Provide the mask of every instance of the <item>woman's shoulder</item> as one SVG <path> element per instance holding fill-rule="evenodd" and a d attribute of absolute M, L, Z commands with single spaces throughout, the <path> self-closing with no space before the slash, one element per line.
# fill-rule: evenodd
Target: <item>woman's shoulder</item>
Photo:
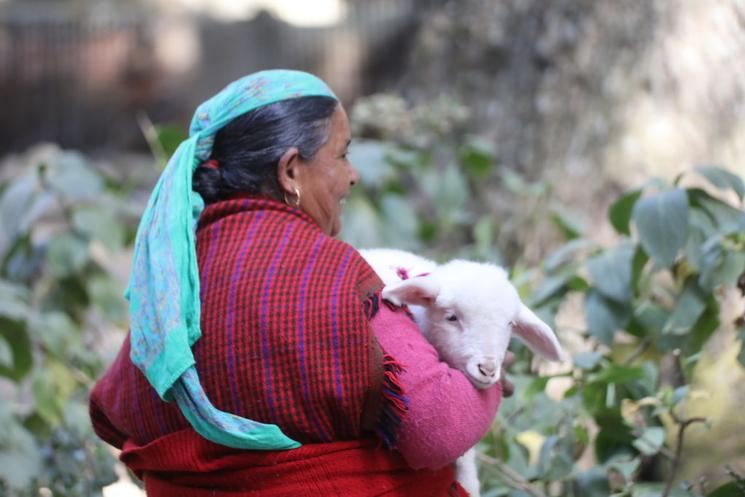
<path fill-rule="evenodd" d="M 323 246 L 327 256 L 332 255 L 325 258 L 330 266 L 334 266 L 339 272 L 344 274 L 346 282 L 355 286 L 356 294 L 363 300 L 367 299 L 370 295 L 376 293 L 382 289 L 383 283 L 377 274 L 356 248 L 340 239 L 333 238 L 321 232 L 320 235 L 324 241 Z"/>

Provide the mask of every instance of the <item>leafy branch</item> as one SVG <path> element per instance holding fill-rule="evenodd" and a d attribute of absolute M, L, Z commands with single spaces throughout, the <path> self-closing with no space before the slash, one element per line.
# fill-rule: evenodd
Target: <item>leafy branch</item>
<path fill-rule="evenodd" d="M 695 423 L 706 423 L 707 419 L 703 417 L 695 417 L 683 419 L 678 416 L 672 408 L 670 414 L 675 423 L 678 425 L 678 429 L 676 447 L 674 457 L 672 460 L 672 467 L 670 473 L 666 482 L 664 490 L 661 497 L 668 497 L 678 470 L 681 460 L 685 433 L 686 429 Z"/>
<path fill-rule="evenodd" d="M 503 482 L 512 488 L 525 492 L 534 497 L 548 497 L 543 492 L 532 485 L 520 474 L 499 460 L 481 453 L 476 456 L 480 459 L 479 460 L 493 467 L 500 475 Z"/>

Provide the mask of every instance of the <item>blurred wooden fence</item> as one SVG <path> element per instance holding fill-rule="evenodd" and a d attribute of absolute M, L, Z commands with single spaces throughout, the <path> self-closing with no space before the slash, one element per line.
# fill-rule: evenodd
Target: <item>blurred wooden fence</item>
<path fill-rule="evenodd" d="M 125 87 L 137 76 L 135 58 L 145 47 L 144 24 L 135 17 L 103 20 L 88 19 L 80 20 L 61 15 L 43 15 L 36 17 L 23 16 L 0 18 L 0 98 L 3 102 L 0 117 L 0 151 L 18 149 L 41 140 L 53 140 L 73 147 L 108 142 L 118 120 L 117 115 L 137 99 L 137 89 Z"/>
<path fill-rule="evenodd" d="M 201 57 L 193 72 L 181 82 L 167 82 L 169 76 L 159 64 L 153 46 L 158 42 L 157 17 L 134 13 L 98 16 L 90 12 L 81 13 L 63 9 L 60 2 L 51 2 L 49 10 L 34 3 L 31 8 L 1 10 L 0 17 L 0 154 L 20 150 L 38 141 L 54 141 L 66 147 L 85 149 L 108 148 L 128 148 L 142 143 L 135 116 L 140 109 L 155 113 L 156 117 L 188 116 L 194 104 L 235 77 L 265 67 L 290 67 L 315 71 L 339 86 L 347 100 L 362 91 L 370 91 L 373 79 L 364 76 L 365 64 L 374 59 L 374 55 L 412 27 L 422 6 L 436 1 L 368 0 L 352 4 L 343 23 L 326 28 L 299 28 L 265 15 L 249 21 L 225 23 L 204 19 L 193 19 L 199 34 Z M 356 62 L 352 63 L 350 51 L 354 52 Z M 394 58 L 394 52 L 383 56 Z"/>

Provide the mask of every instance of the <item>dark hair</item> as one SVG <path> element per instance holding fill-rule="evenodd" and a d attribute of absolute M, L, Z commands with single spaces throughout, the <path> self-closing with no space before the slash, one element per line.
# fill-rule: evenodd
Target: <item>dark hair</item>
<path fill-rule="evenodd" d="M 201 195 L 207 205 L 221 200 L 236 192 L 263 193 L 281 199 L 281 195 L 277 177 L 277 164 L 284 153 L 291 147 L 296 147 L 302 160 L 310 160 L 328 139 L 329 120 L 339 103 L 331 97 L 311 96 L 285 100 L 262 106 L 234 119 L 216 133 L 210 159 L 217 161 L 218 167 L 212 168 L 202 165 L 198 166 L 193 175 L 193 190 Z"/>

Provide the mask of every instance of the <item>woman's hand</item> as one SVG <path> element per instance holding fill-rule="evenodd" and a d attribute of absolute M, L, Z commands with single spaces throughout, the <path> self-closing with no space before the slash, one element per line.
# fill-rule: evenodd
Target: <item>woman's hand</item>
<path fill-rule="evenodd" d="M 515 357 L 513 353 L 507 350 L 501 369 L 503 373 L 500 381 L 502 388 L 502 393 L 503 397 L 509 397 L 513 395 L 514 391 L 514 384 L 506 378 L 505 373 L 509 367 L 513 365 L 515 361 Z"/>

